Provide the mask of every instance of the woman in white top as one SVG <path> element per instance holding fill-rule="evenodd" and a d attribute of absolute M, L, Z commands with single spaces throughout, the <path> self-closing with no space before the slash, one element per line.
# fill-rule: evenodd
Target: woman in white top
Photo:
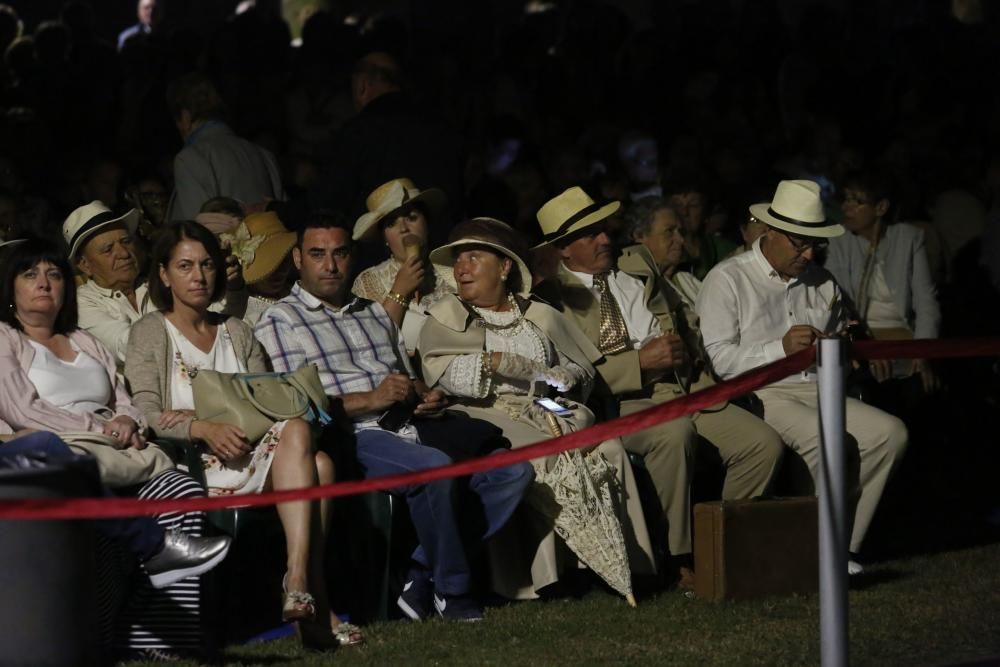
<path fill-rule="evenodd" d="M 386 260 L 360 273 L 354 282 L 353 291 L 356 295 L 382 304 L 386 311 L 400 329 L 408 352 L 412 355 L 428 309 L 444 297 L 456 291 L 452 270 L 429 262 L 427 243 L 429 226 L 445 207 L 444 194 L 438 189 L 419 190 L 409 179 L 396 179 L 381 186 L 371 193 L 366 202 L 369 210 L 356 221 L 352 237 L 357 241 L 383 240 L 391 255 Z"/>
<path fill-rule="evenodd" d="M 114 354 L 78 325 L 75 281 L 68 261 L 61 249 L 47 241 L 27 240 L 7 244 L 0 252 L 0 338 L 0 441 L 40 431 L 101 433 L 118 441 L 120 447 L 146 448 L 147 424 L 142 412 L 135 407 L 118 374 Z M 132 657 L 143 658 L 143 652 L 196 653 L 202 645 L 199 611 L 200 582 L 197 576 L 224 558 L 230 538 L 205 537 L 203 512 L 174 513 L 114 521 L 119 529 L 109 530 L 109 521 L 97 522 L 104 535 L 124 537 L 112 543 L 98 541 L 98 595 L 102 640 L 113 641 L 115 650 Z M 205 493 L 193 479 L 181 472 L 170 468 L 143 482 L 137 494 L 145 499 L 203 497 Z M 157 574 L 157 554 L 177 553 L 179 547 L 190 554 L 202 551 L 201 566 L 168 577 L 162 569 Z M 131 569 L 124 569 L 115 545 L 126 545 L 151 577 L 148 581 L 134 578 Z M 49 454 L 71 455 L 68 447 L 59 440 L 48 439 Z M 25 437 L 20 444 L 33 441 Z"/>
<path fill-rule="evenodd" d="M 333 463 L 328 455 L 314 449 L 310 425 L 299 418 L 275 423 L 259 442 L 249 442 L 242 431 L 233 425 L 196 419 L 191 379 L 203 368 L 226 373 L 267 371 L 265 353 L 243 320 L 212 313 L 208 307 L 224 294 L 224 254 L 215 236 L 199 223 L 184 221 L 169 223 L 161 231 L 151 256 L 150 295 L 161 311 L 149 314 L 134 325 L 127 350 L 125 372 L 137 403 L 158 436 L 200 443 L 206 481 L 211 495 L 248 494 L 268 489 L 285 490 L 334 483 Z M 317 515 L 309 501 L 278 504 L 277 510 L 284 529 L 288 553 L 283 619 L 299 621 L 304 644 L 326 644 L 332 629 L 339 643 L 357 643 L 361 638 L 357 629 L 341 623 L 328 608 L 322 564 L 328 501 L 320 501 Z"/>

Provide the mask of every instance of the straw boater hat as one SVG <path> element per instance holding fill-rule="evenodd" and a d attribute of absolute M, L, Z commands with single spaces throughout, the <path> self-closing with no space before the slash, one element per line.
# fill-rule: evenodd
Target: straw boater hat
<path fill-rule="evenodd" d="M 249 215 L 231 231 L 222 233 L 219 240 L 229 244 L 230 252 L 238 258 L 243 267 L 243 278 L 248 285 L 263 280 L 276 270 L 291 251 L 296 242 L 297 234 L 286 229 L 274 212 L 263 212 Z"/>
<path fill-rule="evenodd" d="M 440 212 L 445 207 L 446 199 L 442 191 L 434 188 L 420 191 L 410 179 L 402 178 L 392 180 L 376 188 L 366 199 L 367 212 L 360 216 L 356 222 L 353 232 L 353 240 L 362 240 L 375 230 L 381 220 L 390 216 L 404 206 L 422 202 L 434 213 Z"/>
<path fill-rule="evenodd" d="M 788 180 L 779 182 L 772 202 L 754 204 L 749 207 L 750 213 L 759 221 L 779 230 L 806 237 L 829 238 L 841 236 L 846 231 L 842 226 L 826 219 L 820 193 L 820 185 L 810 180 Z"/>
<path fill-rule="evenodd" d="M 600 206 L 581 188 L 575 185 L 547 202 L 537 211 L 537 217 L 544 239 L 536 248 L 552 243 L 584 228 L 604 220 L 618 211 L 621 205 L 617 200 Z"/>
<path fill-rule="evenodd" d="M 450 236 L 454 240 L 430 252 L 430 259 L 433 263 L 450 268 L 454 266 L 454 256 L 457 249 L 462 246 L 475 245 L 487 246 L 499 252 L 513 261 L 520 283 L 516 292 L 521 294 L 529 292 L 532 286 L 531 272 L 523 258 L 522 243 L 516 231 L 501 221 L 492 218 L 480 217 L 463 222 L 456 226 Z"/>
<path fill-rule="evenodd" d="M 138 225 L 140 214 L 135 208 L 122 215 L 115 214 L 109 208 L 99 201 L 95 200 L 88 204 L 75 209 L 62 224 L 62 234 L 69 248 L 69 259 L 74 262 L 77 253 L 91 236 L 115 224 L 124 224 L 128 230 L 129 234 L 134 234 Z"/>

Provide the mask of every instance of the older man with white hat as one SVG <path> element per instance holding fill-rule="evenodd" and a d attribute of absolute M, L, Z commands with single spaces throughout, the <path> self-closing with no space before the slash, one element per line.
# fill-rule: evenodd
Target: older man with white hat
<path fill-rule="evenodd" d="M 133 209 L 124 214 L 116 214 L 98 200 L 73 210 L 62 225 L 62 232 L 69 250 L 70 263 L 88 280 L 77 291 L 80 327 L 95 336 L 116 358 L 120 367 L 124 362 L 124 356 L 131 325 L 143 315 L 155 309 L 148 297 L 145 285 L 139 283 L 139 267 L 132 243 L 139 220 L 139 212 Z"/>
<path fill-rule="evenodd" d="M 818 184 L 805 180 L 781 181 L 771 202 L 752 205 L 749 212 L 769 228 L 748 251 L 718 264 L 706 277 L 696 304 L 704 342 L 716 374 L 727 379 L 812 346 L 818 338 L 839 335 L 847 325 L 847 313 L 841 291 L 831 275 L 812 260 L 830 238 L 842 235 L 845 228 L 826 219 Z M 855 486 L 860 487 L 850 543 L 851 554 L 858 553 L 888 479 L 905 452 L 908 431 L 899 419 L 849 397 L 846 408 L 847 438 Z M 808 467 L 815 478 L 819 454 L 819 427 L 815 373 L 808 369 L 756 391 L 764 406 L 764 418 Z M 848 565 L 851 575 L 863 571 L 853 556 Z"/>
<path fill-rule="evenodd" d="M 569 317 L 604 355 L 595 366 L 603 382 L 595 393 L 603 398 L 606 406 L 625 414 L 635 413 L 713 384 L 706 370 L 695 316 L 678 292 L 664 279 L 645 245 L 628 246 L 616 257 L 604 225 L 619 208 L 618 201 L 599 206 L 580 187 L 573 187 L 547 202 L 537 213 L 545 244 L 552 243 L 562 259 L 555 279 L 536 286 L 535 292 Z M 642 456 L 655 488 L 668 525 L 668 548 L 680 567 L 682 588 L 688 585 L 691 544 L 690 517 L 690 472 L 694 448 L 699 436 L 716 448 L 726 470 L 723 499 L 742 499 L 766 494 L 785 450 L 778 435 L 758 418 L 734 405 L 722 404 L 621 438 L 626 449 Z"/>

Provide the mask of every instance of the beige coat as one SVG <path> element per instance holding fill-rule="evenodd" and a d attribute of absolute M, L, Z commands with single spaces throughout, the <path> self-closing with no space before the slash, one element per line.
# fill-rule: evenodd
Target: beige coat
<path fill-rule="evenodd" d="M 156 311 L 146 315 L 133 325 L 127 349 L 124 374 L 135 404 L 142 412 L 158 438 L 176 439 L 190 441 L 190 429 L 193 418 L 186 419 L 169 428 L 156 427 L 161 413 L 171 409 L 170 373 L 173 350 L 162 312 Z M 239 318 L 227 317 L 223 324 L 230 335 L 236 355 L 246 365 L 248 372 L 265 372 L 269 370 L 266 356 L 260 343 L 254 338 L 252 329 Z"/>
<path fill-rule="evenodd" d="M 681 296 L 662 278 L 648 250 L 643 245 L 634 245 L 624 249 L 618 260 L 618 269 L 639 280 L 644 284 L 644 300 L 649 311 L 657 318 L 664 333 L 674 333 L 681 336 L 692 360 L 689 364 L 668 374 L 651 374 L 640 369 L 638 350 L 629 350 L 606 356 L 595 367 L 613 395 L 620 398 L 657 394 L 665 401 L 672 395 L 684 394 L 715 384 L 706 369 L 704 350 L 700 339 L 697 314 L 684 303 Z M 544 282 L 536 287 L 535 294 L 569 317 L 595 347 L 600 343 L 600 303 L 593 293 L 561 264 L 556 279 Z"/>
<path fill-rule="evenodd" d="M 576 566 L 576 559 L 555 534 L 552 519 L 522 505 L 515 520 L 510 522 L 493 539 L 490 545 L 494 590 L 512 599 L 529 599 L 537 597 L 537 591 L 558 581 L 563 569 Z M 440 380 L 455 357 L 466 354 L 476 354 L 485 351 L 485 329 L 478 325 L 476 314 L 452 294 L 429 309 L 430 316 L 421 333 L 419 349 L 426 383 L 432 387 Z M 618 481 L 623 493 L 620 516 L 633 574 L 649 574 L 655 571 L 653 552 L 630 463 L 619 438 L 600 443 L 596 448 L 619 472 Z M 511 394 L 497 397 L 495 401 L 465 401 L 459 396 L 456 409 L 497 425 L 515 449 L 553 437 L 537 414 L 541 409 L 531 405 L 531 397 Z M 593 362 L 601 359 L 600 352 L 556 311 L 547 304 L 519 299 L 519 305 L 527 320 L 535 325 L 563 355 L 593 375 Z M 573 416 L 561 420 L 566 432 L 584 429 L 594 423 L 594 415 L 583 405 L 575 404 Z M 551 456 L 548 461 L 533 463 L 543 466 L 556 458 Z"/>

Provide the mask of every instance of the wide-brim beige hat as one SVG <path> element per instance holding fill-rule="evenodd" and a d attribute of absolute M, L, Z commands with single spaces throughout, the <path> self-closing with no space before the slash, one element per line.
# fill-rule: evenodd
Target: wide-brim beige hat
<path fill-rule="evenodd" d="M 574 186 L 546 202 L 538 211 L 536 216 L 541 228 L 544 240 L 534 248 L 539 248 L 556 241 L 605 219 L 617 212 L 622 204 L 617 200 L 604 205 L 599 205 L 580 187 Z"/>
<path fill-rule="evenodd" d="M 27 239 L 18 239 L 4 240 L 0 239 L 0 249 L 5 247 L 18 245 L 22 243 L 26 242 Z"/>
<path fill-rule="evenodd" d="M 456 226 L 450 235 L 454 240 L 432 251 L 429 256 L 431 261 L 435 264 L 452 269 L 456 250 L 462 246 L 477 245 L 492 248 L 513 261 L 517 272 L 519 283 L 515 293 L 524 294 L 530 291 L 532 286 L 531 272 L 521 254 L 514 249 L 521 246 L 517 232 L 507 224 L 494 218 L 481 217 L 471 219 Z"/>
<path fill-rule="evenodd" d="M 779 182 L 772 202 L 754 204 L 749 207 L 750 213 L 759 221 L 779 230 L 806 237 L 825 238 L 839 237 L 846 231 L 841 225 L 826 219 L 818 183 L 808 180 L 786 180 Z"/>
<path fill-rule="evenodd" d="M 274 272 L 291 252 L 296 243 L 297 237 L 296 233 L 288 230 L 273 211 L 248 215 L 235 229 L 220 234 L 220 240 L 227 244 L 231 253 L 237 257 L 242 265 L 244 281 L 248 284 L 252 284 L 262 281 Z"/>
<path fill-rule="evenodd" d="M 444 208 L 447 201 L 443 191 L 434 188 L 419 190 L 411 180 L 404 178 L 392 180 L 376 188 L 366 199 L 367 212 L 363 214 L 357 219 L 353 232 L 353 239 L 357 241 L 369 238 L 380 221 L 406 206 L 421 202 L 429 208 L 432 215 L 440 213 Z"/>
<path fill-rule="evenodd" d="M 138 209 L 132 209 L 122 215 L 117 215 L 101 202 L 97 200 L 73 210 L 62 225 L 62 233 L 69 250 L 69 259 L 74 262 L 77 253 L 91 236 L 112 225 L 124 223 L 130 235 L 135 233 L 138 226 L 140 215 Z"/>

